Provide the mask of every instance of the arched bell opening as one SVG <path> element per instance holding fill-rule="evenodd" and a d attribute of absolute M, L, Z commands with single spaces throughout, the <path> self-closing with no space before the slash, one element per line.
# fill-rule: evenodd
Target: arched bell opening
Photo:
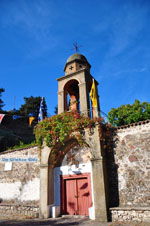
<path fill-rule="evenodd" d="M 73 79 L 71 80 L 65 84 L 64 89 L 64 107 L 65 111 L 80 111 L 79 90 L 79 82 L 77 80 Z"/>

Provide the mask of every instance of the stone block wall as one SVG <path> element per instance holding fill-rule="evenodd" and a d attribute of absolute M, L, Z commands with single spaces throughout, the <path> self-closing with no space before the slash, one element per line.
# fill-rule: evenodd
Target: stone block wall
<path fill-rule="evenodd" d="M 119 198 L 119 206 L 137 206 L 146 207 L 150 206 L 150 122 L 148 123 L 118 130 L 117 135 L 118 140 L 116 141 L 115 154 L 115 162 L 118 167 L 118 176 Z"/>
<path fill-rule="evenodd" d="M 25 218 L 35 218 L 39 217 L 39 207 L 37 206 L 28 205 L 24 206 L 23 205 L 7 204 L 1 204 L 0 207 L 0 219 L 1 217 L 3 218 L 7 218 L 9 217 L 14 218 L 18 217 Z"/>
<path fill-rule="evenodd" d="M 149 210 L 150 203 L 150 121 L 139 123 L 136 124 L 111 130 L 111 128 L 106 136 L 107 131 L 105 131 L 105 139 L 102 143 L 103 147 L 103 154 L 106 163 L 105 168 L 107 177 L 106 186 L 107 201 L 113 221 L 143 221 L 150 222 L 150 208 Z M 8 151 L 0 153 L 0 217 L 12 216 L 31 217 L 38 217 L 40 193 L 40 163 L 39 158 L 40 152 L 37 146 L 28 149 Z M 93 136 L 97 141 L 96 132 Z M 27 161 L 22 161 L 22 159 L 27 159 Z"/>
<path fill-rule="evenodd" d="M 134 208 L 127 207 L 123 207 L 125 208 L 111 208 L 112 216 L 112 221 L 117 221 L 122 222 L 120 221 L 129 222 L 133 221 L 136 222 L 150 222 L 150 208 L 146 207 L 142 208 L 143 207 L 139 208 L 133 207 Z"/>
<path fill-rule="evenodd" d="M 7 209 L 6 213 L 11 214 L 22 215 L 37 216 L 37 211 L 39 207 L 40 189 L 40 168 L 39 155 L 39 151 L 37 147 L 27 148 L 29 149 L 18 150 L 14 150 L 6 151 L 0 154 L 0 215 L 3 215 L 6 209 Z"/>
<path fill-rule="evenodd" d="M 128 220 L 139 219 L 139 222 L 146 218 L 144 216 L 145 213 L 148 220 L 150 217 L 150 212 L 148 208 L 150 205 L 150 121 L 147 121 L 122 127 L 117 129 L 112 132 L 109 143 L 110 151 L 108 147 L 108 151 L 106 155 L 106 160 L 108 176 L 108 191 L 109 195 L 108 202 L 109 207 L 118 207 L 121 209 L 111 209 L 112 217 L 113 220 L 117 219 Z M 129 209 L 121 210 L 126 207 Z"/>

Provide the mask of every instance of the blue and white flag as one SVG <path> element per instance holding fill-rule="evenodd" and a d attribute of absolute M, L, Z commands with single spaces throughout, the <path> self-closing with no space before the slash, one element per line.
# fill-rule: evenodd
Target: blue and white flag
<path fill-rule="evenodd" d="M 41 99 L 39 113 L 38 118 L 38 122 L 42 121 L 43 119 L 43 96 Z"/>
<path fill-rule="evenodd" d="M 14 115 L 12 116 L 13 120 L 15 120 L 23 117 L 18 115 Z"/>

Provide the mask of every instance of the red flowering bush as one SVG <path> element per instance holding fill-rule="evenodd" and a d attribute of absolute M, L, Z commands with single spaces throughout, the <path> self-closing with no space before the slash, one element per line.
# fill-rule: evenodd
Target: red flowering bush
<path fill-rule="evenodd" d="M 58 143 L 64 144 L 65 140 L 71 137 L 75 137 L 78 141 L 80 144 L 83 140 L 83 132 L 84 128 L 90 128 L 94 127 L 96 122 L 99 122 L 103 120 L 101 118 L 91 119 L 83 115 L 81 115 L 77 112 L 64 112 L 64 113 L 53 116 L 49 118 L 47 118 L 41 122 L 35 127 L 35 134 L 38 145 L 42 145 L 44 139 L 47 145 L 47 146 L 52 147 L 56 145 Z"/>

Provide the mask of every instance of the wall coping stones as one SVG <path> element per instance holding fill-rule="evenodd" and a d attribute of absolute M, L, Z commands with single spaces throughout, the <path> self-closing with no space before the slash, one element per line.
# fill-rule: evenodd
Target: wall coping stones
<path fill-rule="evenodd" d="M 129 211 L 127 210 L 131 211 L 129 210 L 143 211 L 150 211 L 150 207 L 114 207 L 109 209 L 112 211 L 116 211 L 115 210 L 119 211 L 120 210 L 124 210 Z"/>
<path fill-rule="evenodd" d="M 18 149 L 20 148 L 12 150 L 11 149 L 1 152 L 0 151 L 0 155 L 1 155 L 14 152 L 19 151 L 21 151 L 34 148 L 38 148 L 38 146 L 37 145 L 33 146 L 24 148 L 22 148 Z"/>
<path fill-rule="evenodd" d="M 115 128 L 118 130 L 125 129 L 126 128 L 135 127 L 141 125 L 147 124 L 150 123 L 150 120 L 144 120 L 146 121 L 135 122 L 137 123 L 132 123 L 130 124 L 117 127 Z"/>
<path fill-rule="evenodd" d="M 39 205 L 33 205 L 27 204 L 29 205 L 16 204 L 6 204 L 0 203 L 0 208 L 2 206 L 6 206 L 6 207 L 10 206 L 23 207 L 28 207 L 39 208 Z"/>

